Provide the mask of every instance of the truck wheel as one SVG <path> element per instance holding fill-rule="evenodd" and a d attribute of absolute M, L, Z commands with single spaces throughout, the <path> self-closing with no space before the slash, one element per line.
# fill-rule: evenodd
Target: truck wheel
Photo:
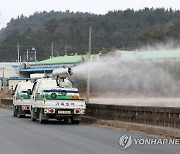
<path fill-rule="evenodd" d="M 71 123 L 74 124 L 79 124 L 81 122 L 79 120 L 75 120 L 71 119 Z"/>
<path fill-rule="evenodd" d="M 32 107 L 31 115 L 31 119 L 32 121 L 36 121 L 36 115 L 34 114 L 36 114 L 34 109 Z"/>
<path fill-rule="evenodd" d="M 18 107 L 17 112 L 18 119 L 19 118 L 24 118 L 26 116 L 21 114 L 22 110 L 21 107 Z"/>
<path fill-rule="evenodd" d="M 65 124 L 66 123 L 69 123 L 70 119 L 64 119 Z"/>
<path fill-rule="evenodd" d="M 17 117 L 17 110 L 15 106 L 13 106 L 13 116 L 16 117 Z"/>
<path fill-rule="evenodd" d="M 48 121 L 43 119 L 44 115 L 42 108 L 39 113 L 39 123 L 41 124 L 43 124 L 48 123 L 46 122 Z"/>

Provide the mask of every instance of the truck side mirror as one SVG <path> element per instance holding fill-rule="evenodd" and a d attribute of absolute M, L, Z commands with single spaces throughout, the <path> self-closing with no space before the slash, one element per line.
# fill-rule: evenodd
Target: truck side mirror
<path fill-rule="evenodd" d="M 31 89 L 28 89 L 27 92 L 28 95 L 32 95 L 32 93 Z"/>

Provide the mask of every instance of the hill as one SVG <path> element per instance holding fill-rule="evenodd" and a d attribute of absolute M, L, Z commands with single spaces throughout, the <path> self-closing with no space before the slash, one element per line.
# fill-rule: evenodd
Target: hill
<path fill-rule="evenodd" d="M 20 54 L 25 60 L 24 53 L 27 49 L 36 48 L 37 52 L 37 59 L 40 60 L 48 58 L 51 54 L 52 46 L 53 41 L 53 49 L 54 55 L 62 55 L 67 54 L 69 55 L 73 53 L 83 54 L 87 52 L 88 42 L 88 33 L 89 25 L 93 26 L 92 37 L 92 52 L 97 53 L 102 48 L 109 50 L 113 48 L 129 50 L 132 50 L 143 47 L 147 47 L 159 43 L 166 43 L 170 41 L 173 42 L 172 47 L 176 48 L 180 42 L 180 11 L 176 11 L 171 9 L 158 8 L 160 9 L 146 8 L 145 9 L 136 11 L 129 9 L 122 11 L 110 11 L 104 15 L 100 15 L 78 12 L 74 13 L 67 10 L 66 12 L 37 12 L 28 17 L 22 15 L 15 19 L 11 19 L 6 28 L 0 31 L 0 61 L 15 61 L 17 58 L 17 41 L 20 45 Z"/>

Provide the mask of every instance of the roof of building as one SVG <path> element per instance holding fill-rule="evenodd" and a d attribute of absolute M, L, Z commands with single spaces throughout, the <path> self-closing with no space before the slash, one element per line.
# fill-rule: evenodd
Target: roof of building
<path fill-rule="evenodd" d="M 44 67 L 42 68 L 32 68 L 24 69 L 20 70 L 20 73 L 38 73 L 51 72 L 56 68 L 58 67 L 47 67 L 49 68 Z"/>
<path fill-rule="evenodd" d="M 66 64 L 75 63 L 79 63 L 86 60 L 87 59 L 87 55 L 75 55 L 69 56 L 65 55 L 65 56 L 54 57 L 49 59 L 38 62 L 37 62 L 31 65 L 44 65 L 48 64 L 46 65 L 53 64 Z M 92 54 L 91 56 L 91 60 L 95 59 L 99 59 L 100 58 L 100 54 Z"/>
<path fill-rule="evenodd" d="M 180 49 L 176 49 L 174 50 L 168 50 L 152 51 L 125 51 L 119 50 L 117 51 L 120 55 L 122 58 L 129 59 L 141 58 L 144 59 L 155 59 L 170 58 L 180 58 Z"/>
<path fill-rule="evenodd" d="M 122 58 L 129 59 L 140 58 L 145 59 L 170 58 L 180 58 L 180 49 L 174 49 L 176 50 L 171 50 L 147 51 L 131 51 L 117 50 L 117 51 L 121 56 Z M 62 64 L 70 64 L 79 63 L 87 60 L 87 55 L 77 55 L 69 56 L 65 55 L 65 56 L 54 57 L 49 59 L 37 62 L 32 64 L 33 65 L 45 65 Z M 91 60 L 95 60 L 94 59 L 98 60 L 100 58 L 101 54 L 100 53 L 98 54 L 92 54 L 91 56 Z"/>

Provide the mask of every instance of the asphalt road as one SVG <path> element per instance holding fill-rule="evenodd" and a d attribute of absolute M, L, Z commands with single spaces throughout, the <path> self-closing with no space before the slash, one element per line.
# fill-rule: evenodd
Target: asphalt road
<path fill-rule="evenodd" d="M 47 124 L 41 124 L 32 121 L 28 118 L 20 119 L 12 116 L 12 110 L 0 109 L 0 154 L 157 154 L 180 154 L 180 145 L 137 145 L 133 144 L 128 149 L 122 150 L 119 145 L 119 138 L 123 135 L 129 133 L 122 131 L 94 126 L 81 124 L 80 125 L 60 124 L 55 121 L 51 121 Z M 133 134 L 130 133 L 133 138 L 146 138 L 146 137 Z"/>

